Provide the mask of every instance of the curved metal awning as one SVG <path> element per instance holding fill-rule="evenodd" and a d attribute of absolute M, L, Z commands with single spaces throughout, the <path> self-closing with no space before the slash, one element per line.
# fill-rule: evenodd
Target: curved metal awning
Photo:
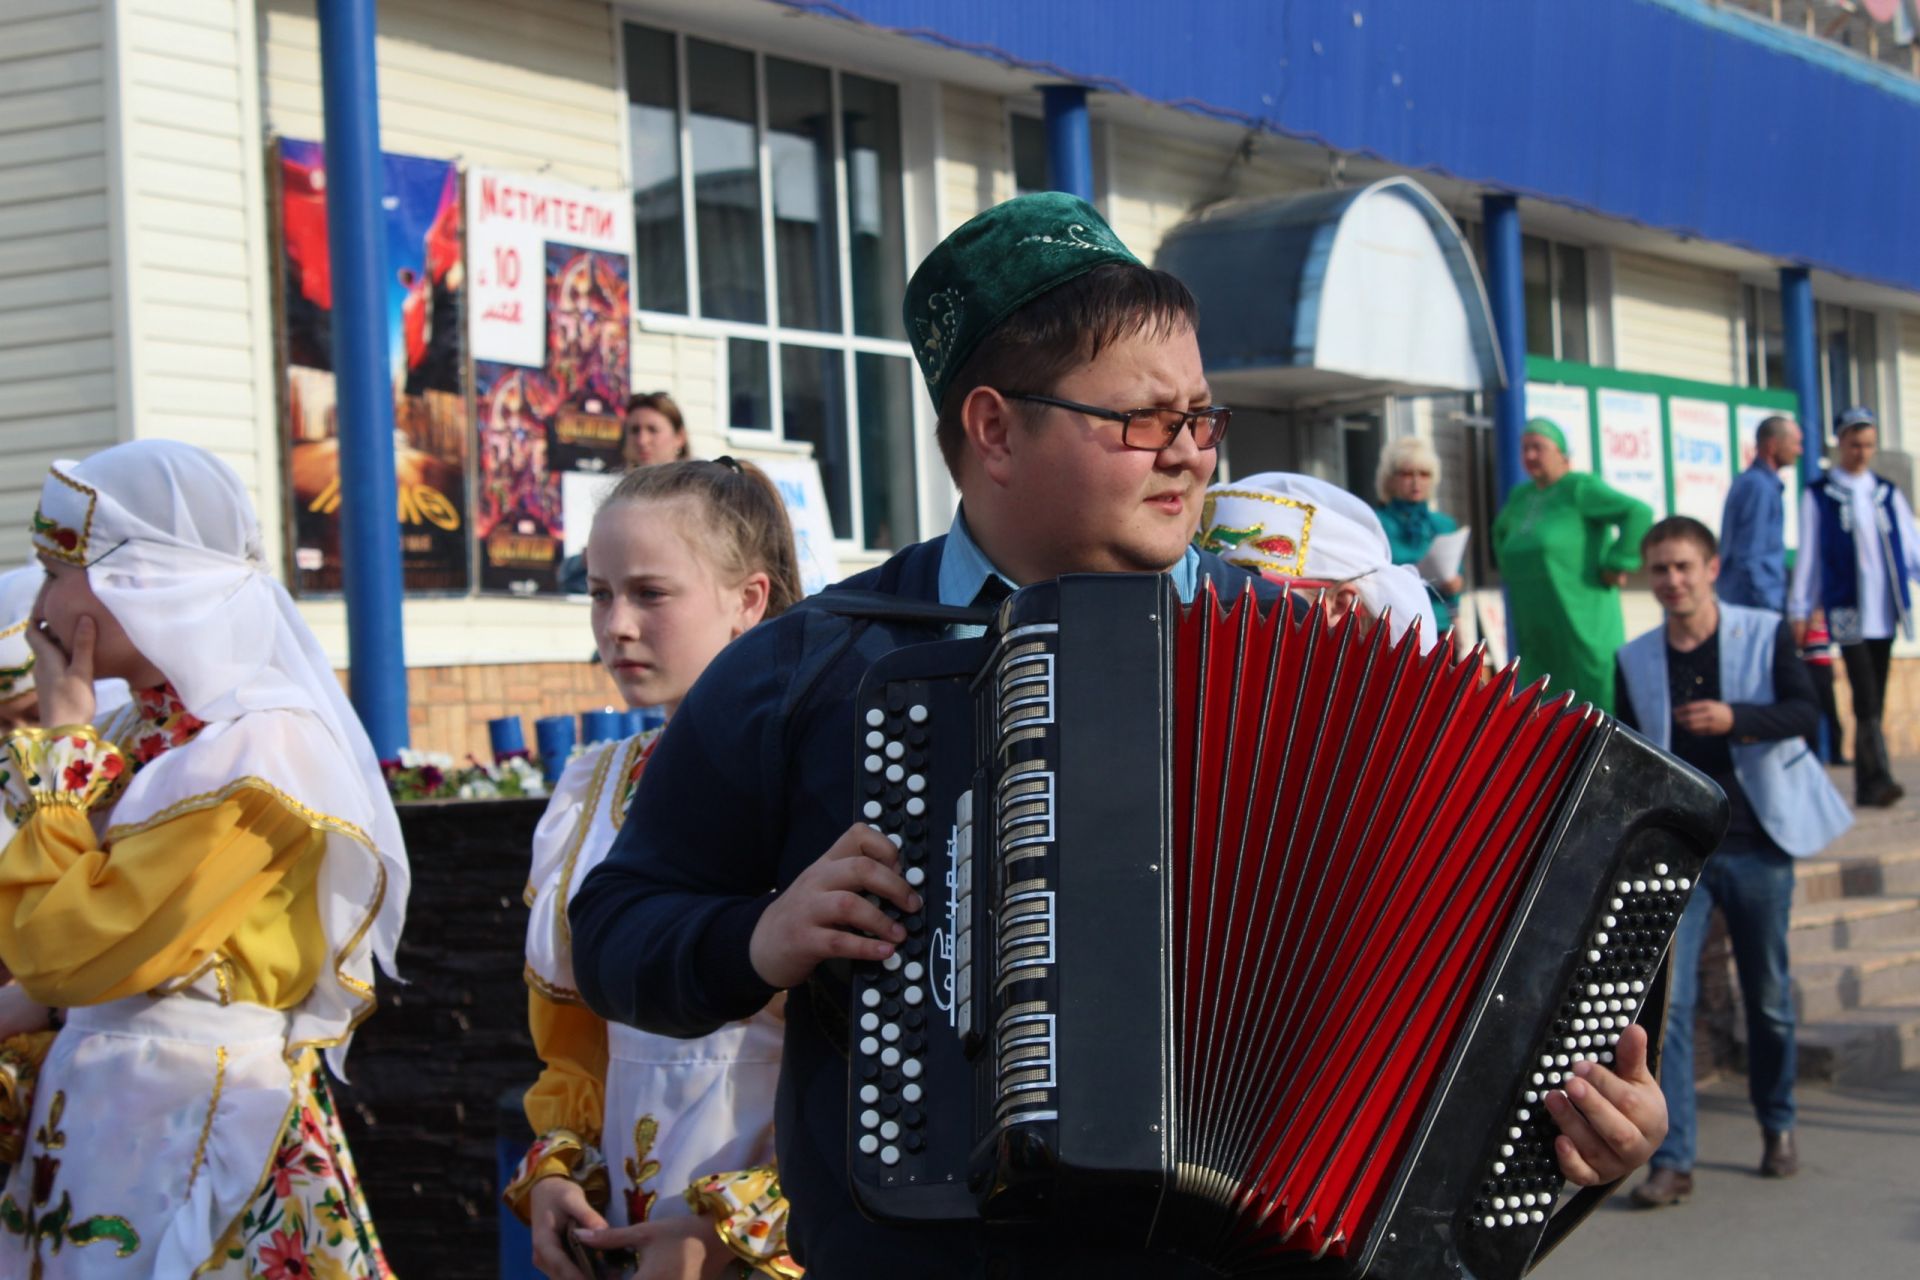
<path fill-rule="evenodd" d="M 1486 295 L 1473 255 L 1450 217 L 1430 193 L 1411 179 L 1396 176 L 1369 185 L 1295 196 L 1223 203 L 1201 211 L 1168 233 L 1154 264 L 1184 280 L 1200 302 L 1200 346 L 1214 394 L 1222 403 L 1277 404 L 1364 394 L 1408 394 L 1489 389 L 1504 384 L 1504 375 Z"/>

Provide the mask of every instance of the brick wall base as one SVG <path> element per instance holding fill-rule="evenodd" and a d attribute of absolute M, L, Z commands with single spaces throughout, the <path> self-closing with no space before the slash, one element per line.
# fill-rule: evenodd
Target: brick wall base
<path fill-rule="evenodd" d="M 528 747 L 534 747 L 534 720 L 548 715 L 572 715 L 608 707 L 626 708 L 605 669 L 593 661 L 410 668 L 408 674 L 411 746 L 418 751 L 447 753 L 460 762 L 470 756 L 481 761 L 492 761 L 487 721 L 507 715 L 521 715 Z"/>

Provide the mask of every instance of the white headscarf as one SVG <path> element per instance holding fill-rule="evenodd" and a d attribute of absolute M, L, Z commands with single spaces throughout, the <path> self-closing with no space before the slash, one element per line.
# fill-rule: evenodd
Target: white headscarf
<path fill-rule="evenodd" d="M 0 574 L 0 702 L 22 696 L 35 688 L 33 669 L 34 656 L 25 641 L 32 610 L 44 577 L 44 572 L 38 563 Z"/>
<path fill-rule="evenodd" d="M 1295 473 L 1269 472 L 1211 486 L 1207 491 L 1197 542 L 1229 562 L 1278 580 L 1302 578 L 1333 582 L 1352 581 L 1369 613 L 1386 620 L 1396 641 L 1417 622 L 1421 652 L 1430 651 L 1439 636 L 1427 589 L 1411 566 L 1393 565 L 1390 544 L 1375 512 L 1362 499 L 1326 481 Z"/>
<path fill-rule="evenodd" d="M 107 834 L 160 816 L 213 805 L 248 784 L 270 790 L 330 837 L 317 885 L 322 925 L 334 960 L 293 1015 L 289 1045 L 325 1047 L 337 1073 L 353 1026 L 372 1009 L 373 960 L 391 975 L 411 880 L 399 824 L 373 749 L 315 639 L 283 587 L 266 572 L 257 519 L 237 474 L 205 450 L 178 442 L 146 439 L 109 448 L 81 462 L 54 462 L 32 525 L 36 550 L 86 568 L 91 587 L 142 655 L 166 676 L 188 711 L 208 725 L 187 745 L 166 753 L 136 774 L 111 814 Z"/>

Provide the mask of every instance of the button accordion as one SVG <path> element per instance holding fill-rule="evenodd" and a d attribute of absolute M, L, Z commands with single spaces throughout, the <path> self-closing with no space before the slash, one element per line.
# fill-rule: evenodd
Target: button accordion
<path fill-rule="evenodd" d="M 1567 1223 L 1544 1098 L 1580 1060 L 1610 1062 L 1617 1037 L 1637 1018 L 1658 1042 L 1662 962 L 1692 884 L 1726 824 L 1726 800 L 1711 782 L 1590 709 L 1462 659 L 1288 603 L 1203 598 L 1185 607 L 1159 575 L 1081 575 L 1023 589 L 1004 602 L 985 637 L 910 645 L 877 661 L 858 694 L 863 817 L 894 840 L 923 903 L 892 959 L 853 968 L 850 1018 L 850 1183 L 862 1211 L 885 1222 L 960 1220 L 1078 1224 L 1176 1270 L 1271 1276 L 1519 1276 Z"/>

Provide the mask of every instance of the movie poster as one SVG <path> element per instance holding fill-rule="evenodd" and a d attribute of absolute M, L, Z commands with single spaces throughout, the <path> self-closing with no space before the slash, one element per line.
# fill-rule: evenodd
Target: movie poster
<path fill-rule="evenodd" d="M 475 361 L 478 480 L 474 532 L 478 544 L 481 589 L 522 595 L 558 592 L 561 561 L 582 539 L 603 484 L 585 482 L 621 471 L 621 418 L 629 381 L 631 294 L 631 214 L 628 194 L 584 188 L 545 178 L 474 168 L 468 175 L 470 255 L 474 273 L 470 340 Z"/>
<path fill-rule="evenodd" d="M 470 437 L 464 380 L 464 277 L 460 188 L 456 168 L 449 162 L 384 154 L 389 348 L 394 390 L 396 472 L 404 583 L 409 592 L 464 592 L 470 587 L 467 462 Z M 331 286 L 323 149 L 319 143 L 281 138 L 277 167 L 286 420 L 294 586 L 303 594 L 341 591 L 338 432 L 331 340 Z"/>

